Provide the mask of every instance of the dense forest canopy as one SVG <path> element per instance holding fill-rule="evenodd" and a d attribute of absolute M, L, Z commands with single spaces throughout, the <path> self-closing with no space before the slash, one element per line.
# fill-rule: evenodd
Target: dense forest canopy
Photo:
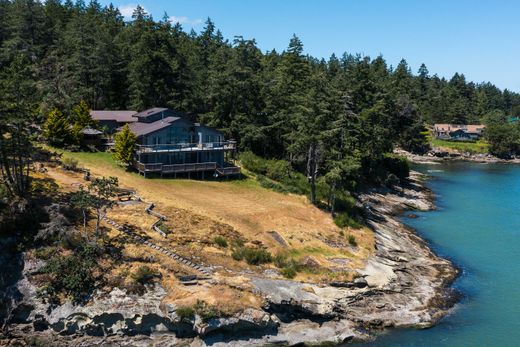
<path fill-rule="evenodd" d="M 382 56 L 373 58 L 356 54 L 333 55 L 327 60 L 306 55 L 301 40 L 293 35 L 286 50 L 262 52 L 254 40 L 237 37 L 228 41 L 209 18 L 201 32 L 186 32 L 179 23 L 172 24 L 167 15 L 157 22 L 141 7 L 137 7 L 130 21 L 125 21 L 118 9 L 111 5 L 105 7 L 96 2 L 48 0 L 43 3 L 32 0 L 0 0 L 0 105 L 2 133 L 22 136 L 1 136 L 3 167 L 11 168 L 13 163 L 24 163 L 21 153 L 4 150 L 15 146 L 14 140 L 27 145 L 21 133 L 31 124 L 42 124 L 48 114 L 73 116 L 73 108 L 83 100 L 93 109 L 126 109 L 141 110 L 154 106 L 169 107 L 224 131 L 226 135 L 239 141 L 240 149 L 263 157 L 286 160 L 296 170 L 306 174 L 312 186 L 321 178 L 334 188 L 349 187 L 361 177 L 386 179 L 391 166 L 388 155 L 396 145 L 420 152 L 425 147 L 424 128 L 425 123 L 477 123 L 491 114 L 520 115 L 520 95 L 487 83 L 470 83 L 459 72 L 449 79 L 430 74 L 425 64 L 414 74 L 404 59 L 395 67 L 389 66 Z M 311 200 L 316 201 L 315 192 L 311 191 Z"/>

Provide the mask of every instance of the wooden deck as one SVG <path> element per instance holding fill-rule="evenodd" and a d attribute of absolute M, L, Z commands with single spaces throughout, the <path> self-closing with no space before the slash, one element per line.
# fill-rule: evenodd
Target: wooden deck
<path fill-rule="evenodd" d="M 136 153 L 139 154 L 160 153 L 183 152 L 189 152 L 212 151 L 232 151 L 236 150 L 236 141 L 227 141 L 225 142 L 197 143 L 173 144 L 142 145 L 136 145 Z"/>
<path fill-rule="evenodd" d="M 216 173 L 221 176 L 225 176 L 232 175 L 240 173 L 240 167 L 221 167 L 215 162 L 192 163 L 180 164 L 174 164 L 150 163 L 146 164 L 138 162 L 135 164 L 135 168 L 139 171 L 139 173 L 145 176 L 148 173 L 171 174 L 183 173 L 200 172 L 204 172 L 211 171 Z"/>

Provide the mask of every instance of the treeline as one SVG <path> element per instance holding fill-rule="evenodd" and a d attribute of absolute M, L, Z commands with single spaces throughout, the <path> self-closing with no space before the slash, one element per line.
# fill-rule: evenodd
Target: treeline
<path fill-rule="evenodd" d="M 499 89 L 490 83 L 476 84 L 466 81 L 464 75 L 456 74 L 449 80 L 430 74 L 424 64 L 415 75 L 404 59 L 395 67 L 389 66 L 381 56 L 373 58 L 349 53 L 320 60 L 305 54 L 302 43 L 296 36 L 292 37 L 286 50 L 262 52 L 254 41 L 238 37 L 228 41 L 209 19 L 201 32 L 187 32 L 178 24 L 172 24 L 167 15 L 157 22 L 139 6 L 127 23 L 114 5 L 103 7 L 97 2 L 47 0 L 43 3 L 31 0 L 0 1 L 0 51 L 2 132 L 16 131 L 12 127 L 22 121 L 41 124 L 49 112 L 56 108 L 66 115 L 73 114 L 73 107 L 83 100 L 93 109 L 143 109 L 154 106 L 164 106 L 185 112 L 188 116 L 223 130 L 227 136 L 238 140 L 241 151 L 250 151 L 260 156 L 289 162 L 294 169 L 305 174 L 311 185 L 311 200 L 316 201 L 315 184 L 318 179 L 327 181 L 332 190 L 347 189 L 362 181 L 394 181 L 401 169 L 400 160 L 389 155 L 396 145 L 418 152 L 426 151 L 425 123 L 443 122 L 458 123 L 475 123 L 493 111 L 514 115 L 520 114 L 520 95 Z M 6 153 L 4 163 L 13 159 Z"/>

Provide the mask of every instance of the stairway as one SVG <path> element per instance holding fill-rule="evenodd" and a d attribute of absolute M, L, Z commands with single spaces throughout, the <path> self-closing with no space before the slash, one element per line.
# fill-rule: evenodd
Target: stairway
<path fill-rule="evenodd" d="M 121 225 L 109 218 L 106 217 L 104 218 L 105 222 L 114 228 L 126 234 L 132 238 L 137 242 L 144 245 L 149 247 L 169 257 L 174 260 L 183 265 L 199 272 L 207 276 L 211 276 L 212 272 L 209 268 L 196 264 L 185 258 L 177 254 L 173 250 L 167 249 L 147 240 L 131 231 L 131 230 Z"/>

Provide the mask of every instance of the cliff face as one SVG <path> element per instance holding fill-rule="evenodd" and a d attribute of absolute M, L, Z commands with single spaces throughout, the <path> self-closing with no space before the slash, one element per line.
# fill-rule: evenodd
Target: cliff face
<path fill-rule="evenodd" d="M 376 254 L 370 258 L 365 267 L 358 270 L 360 277 L 349 283 L 333 283 L 327 286 L 249 275 L 251 289 L 265 298 L 265 305 L 262 310 L 248 309 L 229 317 L 181 319 L 172 305 L 162 305 L 166 293 L 159 285 L 151 286 L 143 296 L 128 294 L 116 288 L 109 293 L 96 293 L 91 303 L 85 306 L 74 306 L 69 303 L 55 308 L 36 299 L 36 288 L 27 280 L 27 276 L 42 264 L 22 260 L 16 264 L 23 265 L 20 278 L 6 286 L 5 295 L 16 294 L 9 302 L 12 307 L 10 332 L 4 336 L 4 341 L 12 341 L 34 336 L 63 345 L 96 343 L 100 341 L 132 345 L 149 345 L 152 341 L 172 345 L 182 342 L 193 342 L 199 345 L 225 346 L 262 345 L 268 343 L 284 343 L 289 344 L 327 342 L 339 343 L 351 340 L 366 340 L 374 337 L 374 332 L 390 327 L 426 327 L 436 323 L 453 306 L 455 295 L 448 287 L 458 273 L 448 260 L 437 257 L 415 233 L 400 222 L 396 215 L 407 209 L 429 210 L 433 208 L 431 192 L 424 188 L 415 173 L 402 189 L 388 191 L 376 189 L 359 195 L 359 200 L 366 210 L 367 220 L 376 237 Z"/>

